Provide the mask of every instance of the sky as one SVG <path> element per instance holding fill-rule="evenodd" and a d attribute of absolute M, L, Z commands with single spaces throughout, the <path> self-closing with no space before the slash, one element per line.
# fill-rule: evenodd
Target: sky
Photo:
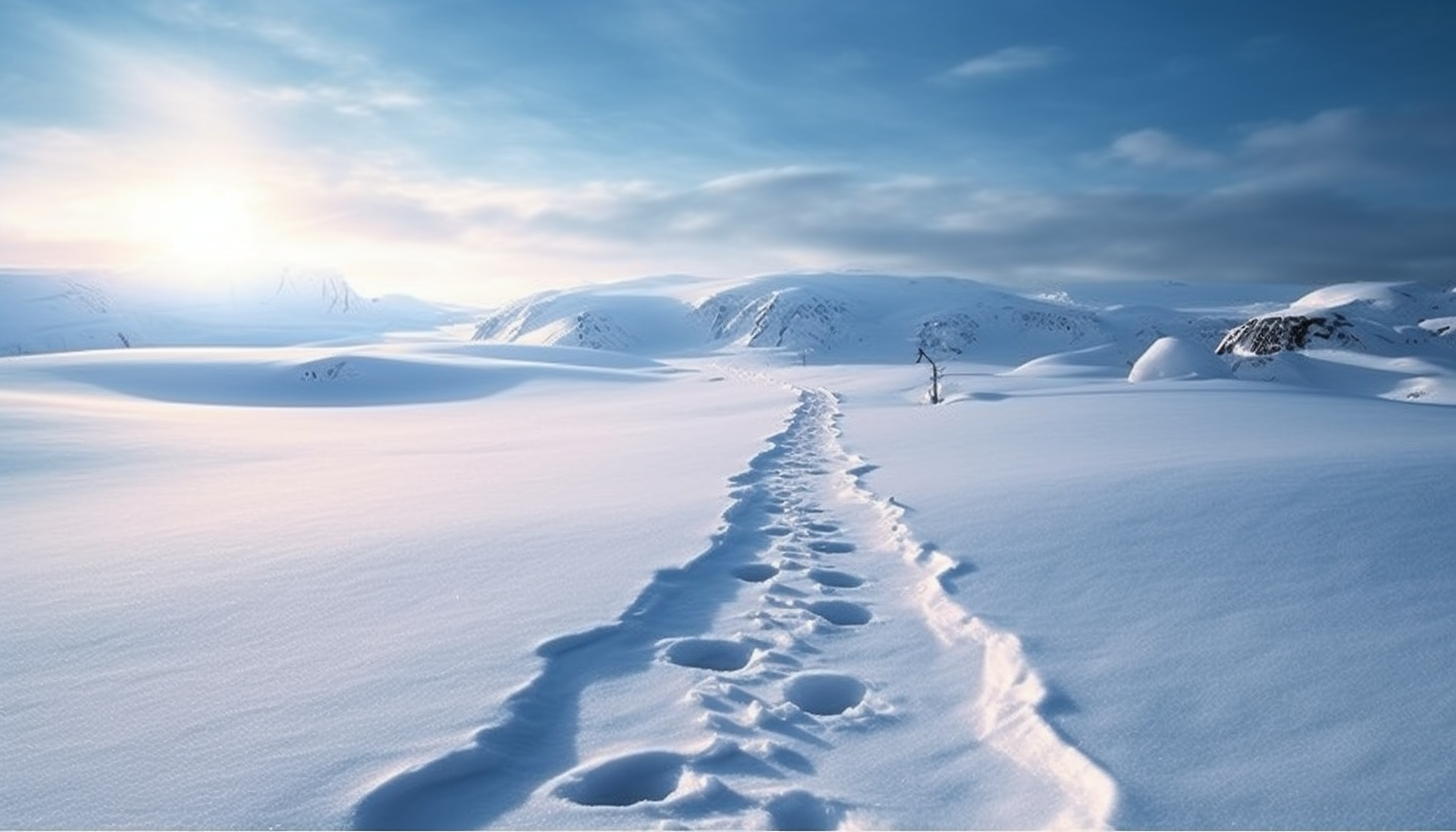
<path fill-rule="evenodd" d="M 725 277 L 792 269 L 848 269 L 951 274 L 1035 289 L 1105 279 L 1326 284 L 1354 280 L 1456 281 L 1456 3 L 1439 0 L 954 0 L 755 0 L 309 0 L 0 0 L 0 267 L 140 269 L 178 263 L 200 276 L 242 266 L 337 270 L 361 290 L 488 303 L 538 289 L 664 273 Z"/>

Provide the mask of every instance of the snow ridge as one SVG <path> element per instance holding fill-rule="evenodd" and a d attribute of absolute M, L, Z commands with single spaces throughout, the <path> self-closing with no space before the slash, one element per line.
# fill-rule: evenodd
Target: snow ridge
<path fill-rule="evenodd" d="M 878 510 L 890 539 L 908 563 L 916 566 L 922 575 L 918 596 L 924 620 L 944 643 L 972 645 L 983 651 L 981 688 L 974 707 L 977 737 L 1026 768 L 1060 784 L 1067 802 L 1048 825 L 1053 828 L 1091 829 L 1109 828 L 1117 803 L 1118 789 L 1113 778 L 1068 742 L 1043 717 L 1040 710 L 1048 691 L 1027 659 L 1017 635 L 996 629 L 955 602 L 956 581 L 975 567 L 917 539 L 904 520 L 909 510 L 891 497 L 882 499 L 866 484 L 865 477 L 876 468 L 855 455 L 857 463 L 844 472 L 856 497 Z M 840 414 L 836 409 L 833 431 L 841 437 Z"/>
<path fill-rule="evenodd" d="M 827 390 L 801 390 L 786 427 L 733 481 L 733 501 L 708 549 L 680 568 L 660 570 L 615 622 L 541 644 L 542 671 L 504 703 L 502 719 L 477 733 L 473 744 L 391 778 L 357 805 L 354 822 L 360 828 L 532 827 L 636 828 L 659 823 L 775 829 L 1031 825 L 1088 828 L 1106 827 L 1117 798 L 1112 780 L 1059 736 L 1037 711 L 1046 693 L 1015 638 L 969 615 L 952 600 L 955 581 L 970 568 L 914 538 L 903 522 L 904 508 L 874 495 L 861 480 L 871 467 L 841 447 L 838 400 Z M 877 765 L 908 749 L 945 764 L 908 782 L 883 776 Z M 916 680 L 931 666 L 949 670 L 955 685 L 920 685 Z"/>

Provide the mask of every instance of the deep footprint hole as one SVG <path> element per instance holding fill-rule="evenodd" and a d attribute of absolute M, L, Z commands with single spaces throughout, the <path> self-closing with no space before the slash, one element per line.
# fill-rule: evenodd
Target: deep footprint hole
<path fill-rule="evenodd" d="M 839 588 L 854 588 L 862 585 L 865 581 L 858 576 L 850 573 L 828 569 L 816 568 L 808 571 L 808 577 L 820 585 Z"/>
<path fill-rule="evenodd" d="M 664 652 L 665 658 L 671 663 L 683 666 L 716 671 L 734 671 L 744 668 L 752 658 L 753 646 L 741 642 L 717 639 L 685 639 L 671 643 Z"/>
<path fill-rule="evenodd" d="M 856 603 L 840 600 L 821 600 L 809 604 L 805 607 L 814 614 L 834 624 L 842 626 L 850 626 L 863 625 L 871 620 L 871 612 L 865 607 Z"/>
<path fill-rule="evenodd" d="M 613 759 L 577 774 L 556 789 L 558 795 L 577 804 L 587 806 L 627 806 L 648 801 L 661 801 L 668 797 L 676 788 L 682 773 L 685 758 L 680 754 L 664 751 L 649 751 Z"/>
<path fill-rule="evenodd" d="M 741 566 L 733 570 L 734 577 L 747 582 L 760 583 L 768 580 L 778 575 L 779 569 L 771 564 L 754 563 Z"/>
<path fill-rule="evenodd" d="M 784 686 L 784 697 L 805 712 L 818 715 L 838 715 L 860 704 L 866 694 L 866 686 L 855 678 L 842 674 L 823 672 L 811 672 L 795 675 Z"/>
<path fill-rule="evenodd" d="M 839 828 L 844 818 L 843 809 L 806 791 L 794 790 L 775 797 L 764 805 L 769 817 L 771 830 L 834 830 Z"/>
<path fill-rule="evenodd" d="M 810 549 L 821 554 L 843 554 L 855 551 L 854 544 L 842 541 L 815 541 L 808 544 Z"/>

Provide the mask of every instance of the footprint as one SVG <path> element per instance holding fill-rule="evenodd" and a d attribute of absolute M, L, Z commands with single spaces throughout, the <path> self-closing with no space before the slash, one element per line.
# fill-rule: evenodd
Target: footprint
<path fill-rule="evenodd" d="M 791 534 L 792 530 L 788 527 L 777 525 L 765 527 L 761 530 L 764 534 L 777 537 L 784 536 Z"/>
<path fill-rule="evenodd" d="M 856 603 L 840 600 L 821 600 L 805 605 L 806 609 L 818 616 L 836 625 L 847 626 L 863 625 L 872 619 L 871 612 L 865 607 Z"/>
<path fill-rule="evenodd" d="M 807 597 L 809 593 L 795 587 L 780 583 L 774 583 L 768 588 L 767 592 L 783 597 L 792 598 L 800 598 Z"/>
<path fill-rule="evenodd" d="M 852 588 L 860 586 L 864 583 L 863 579 L 854 574 L 829 569 L 815 568 L 809 570 L 807 574 L 810 579 L 823 586 L 842 588 Z"/>
<path fill-rule="evenodd" d="M 771 564 L 759 563 L 751 563 L 733 569 L 734 576 L 741 580 L 748 582 L 759 583 L 769 580 L 779 573 L 779 569 Z"/>
<path fill-rule="evenodd" d="M 845 554 L 855 551 L 855 545 L 851 543 L 843 541 L 813 541 L 808 544 L 808 548 L 816 552 L 823 554 Z"/>
<path fill-rule="evenodd" d="M 559 796 L 583 806 L 627 806 L 648 801 L 658 802 L 667 798 L 677 787 L 682 775 L 686 759 L 682 754 L 666 751 L 646 751 L 615 758 L 569 775 L 554 791 Z"/>
<path fill-rule="evenodd" d="M 670 643 L 663 652 L 664 659 L 676 665 L 716 671 L 736 671 L 746 666 L 752 658 L 754 647 L 742 642 L 718 639 L 688 638 Z"/>
<path fill-rule="evenodd" d="M 827 523 L 809 523 L 807 527 L 811 532 L 822 533 L 833 533 L 839 530 L 838 525 Z"/>
<path fill-rule="evenodd" d="M 793 676 L 784 685 L 784 697 L 803 711 L 817 715 L 838 715 L 860 704 L 866 692 L 866 686 L 855 678 L 841 674 L 825 672 L 808 672 Z"/>
<path fill-rule="evenodd" d="M 844 820 L 845 808 L 835 801 L 828 801 L 802 790 L 794 790 L 776 796 L 765 803 L 764 808 L 768 812 L 771 830 L 837 830 Z"/>

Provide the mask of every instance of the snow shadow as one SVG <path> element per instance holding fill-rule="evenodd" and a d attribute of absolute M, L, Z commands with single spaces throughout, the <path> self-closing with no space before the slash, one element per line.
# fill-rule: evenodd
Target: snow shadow
<path fill-rule="evenodd" d="M 771 495 L 767 474 L 779 466 L 793 422 L 807 418 L 802 398 L 787 429 L 768 440 L 771 445 L 751 461 L 748 470 L 731 478 L 735 499 L 723 516 L 724 524 L 707 549 L 682 567 L 659 570 L 632 603 L 613 623 L 548 641 L 536 649 L 544 662 L 539 674 L 505 700 L 500 721 L 479 731 L 469 746 L 399 774 L 370 791 L 356 806 L 351 824 L 357 829 L 478 829 L 523 803 L 542 784 L 577 764 L 576 738 L 583 691 L 597 682 L 642 671 L 658 657 L 661 642 L 672 639 L 668 660 L 696 666 L 726 665 L 747 659 L 726 642 L 697 638 L 709 630 L 719 608 L 743 587 L 742 570 L 770 546 L 772 539 L 764 530 L 780 507 Z M 667 754 L 639 756 L 568 787 L 578 802 L 611 804 L 651 798 L 672 776 L 676 759 Z"/>

